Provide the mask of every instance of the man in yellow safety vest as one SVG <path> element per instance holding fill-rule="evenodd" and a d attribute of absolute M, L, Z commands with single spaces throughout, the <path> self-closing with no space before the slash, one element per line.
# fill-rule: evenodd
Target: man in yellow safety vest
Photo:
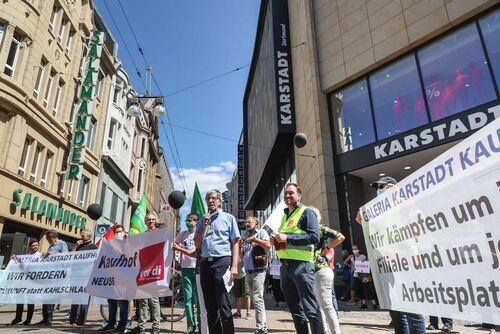
<path fill-rule="evenodd" d="M 277 234 L 274 238 L 273 242 L 276 248 L 277 255 L 282 264 L 280 270 L 281 288 L 294 322 L 297 334 L 308 334 L 308 319 L 313 334 L 324 333 L 324 330 L 321 313 L 315 298 L 314 285 L 314 254 L 315 246 L 319 241 L 319 229 L 316 216 L 313 211 L 300 203 L 301 197 L 301 189 L 296 183 L 288 183 L 285 187 L 284 200 L 287 207 Z"/>

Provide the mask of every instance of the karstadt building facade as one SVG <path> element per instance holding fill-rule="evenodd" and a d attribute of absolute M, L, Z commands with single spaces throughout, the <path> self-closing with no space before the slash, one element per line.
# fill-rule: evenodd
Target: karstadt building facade
<path fill-rule="evenodd" d="M 354 221 L 357 209 L 376 195 L 369 184 L 383 175 L 390 175 L 400 180 L 470 134 L 492 121 L 499 114 L 500 58 L 500 11 L 498 1 L 423 0 L 262 0 L 253 57 L 243 103 L 244 110 L 245 208 L 254 211 L 264 219 L 271 213 L 282 198 L 284 185 L 295 180 L 301 185 L 303 202 L 320 208 L 324 224 L 340 230 L 347 237 L 342 247 L 347 248 L 353 243 L 364 245 L 361 227 Z M 308 140 L 304 147 L 298 148 L 293 145 L 294 135 L 299 132 L 306 133 Z"/>

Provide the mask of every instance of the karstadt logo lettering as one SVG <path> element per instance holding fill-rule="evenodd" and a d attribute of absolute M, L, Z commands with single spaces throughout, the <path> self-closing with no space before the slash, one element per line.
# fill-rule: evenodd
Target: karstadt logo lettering
<path fill-rule="evenodd" d="M 164 249 L 165 241 L 157 244 L 152 245 L 139 250 L 139 254 L 140 270 L 136 279 L 137 286 L 141 286 L 152 282 L 164 280 Z"/>

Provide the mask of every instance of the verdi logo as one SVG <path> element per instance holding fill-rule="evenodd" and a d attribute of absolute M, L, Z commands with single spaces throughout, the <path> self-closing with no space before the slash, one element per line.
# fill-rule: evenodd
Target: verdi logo
<path fill-rule="evenodd" d="M 140 286 L 157 281 L 160 281 L 164 279 L 164 251 L 165 241 L 157 244 L 152 245 L 139 250 L 139 254 L 140 270 L 136 279 L 137 286 Z"/>

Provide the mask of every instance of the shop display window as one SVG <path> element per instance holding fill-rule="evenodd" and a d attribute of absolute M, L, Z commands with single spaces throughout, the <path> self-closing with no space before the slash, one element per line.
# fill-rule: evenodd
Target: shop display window
<path fill-rule="evenodd" d="M 333 116 L 337 125 L 339 145 L 340 149 L 339 153 L 346 152 L 365 145 L 374 142 L 375 138 L 367 84 L 366 80 L 362 80 L 330 96 Z"/>
<path fill-rule="evenodd" d="M 427 113 L 418 74 L 415 57 L 411 56 L 372 75 L 369 80 L 377 130 L 379 140 L 383 139 L 428 123 Z"/>
<path fill-rule="evenodd" d="M 482 33 L 493 72 L 497 85 L 500 86 L 500 10 L 499 10 L 479 21 L 480 27 Z"/>
<path fill-rule="evenodd" d="M 435 121 L 477 106 L 495 99 L 496 95 L 476 25 L 473 24 L 421 50 L 418 54 L 428 105 L 432 120 Z"/>

